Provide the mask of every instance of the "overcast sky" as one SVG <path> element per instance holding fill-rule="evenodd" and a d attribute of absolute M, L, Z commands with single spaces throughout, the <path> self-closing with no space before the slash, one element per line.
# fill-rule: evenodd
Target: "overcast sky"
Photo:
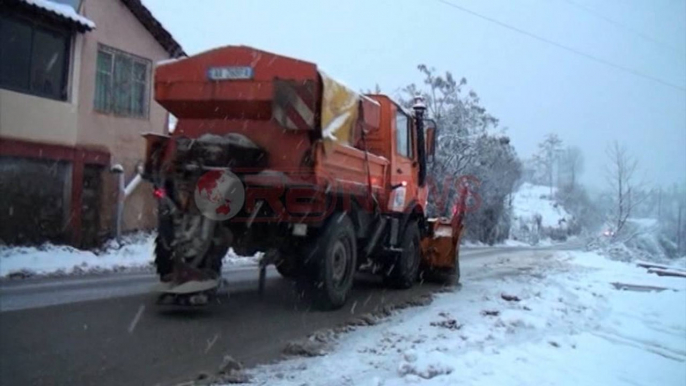
<path fill-rule="evenodd" d="M 372 89 L 378 83 L 384 93 L 392 94 L 408 83 L 422 81 L 415 65 L 423 63 L 468 79 L 468 87 L 480 94 L 483 105 L 505 125 L 521 157 L 529 157 L 546 133 L 557 132 L 566 144 L 582 147 L 586 161 L 584 181 L 597 188 L 604 187 L 605 150 L 608 143 L 618 139 L 640 160 L 642 172 L 653 186 L 686 182 L 686 19 L 686 0 L 447 0 L 462 7 L 606 61 L 676 85 L 679 89 L 621 71 L 517 33 L 434 0 L 145 0 L 143 1 L 191 55 L 212 48 L 224 45 L 246 45 L 314 62 L 332 76 L 340 79 L 355 89 Z"/>

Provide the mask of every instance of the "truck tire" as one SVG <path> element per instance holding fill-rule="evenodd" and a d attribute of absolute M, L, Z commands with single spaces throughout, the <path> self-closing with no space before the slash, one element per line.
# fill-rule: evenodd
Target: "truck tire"
<path fill-rule="evenodd" d="M 156 267 L 156 271 L 162 281 L 172 272 L 173 268 L 172 252 L 170 246 L 173 239 L 173 221 L 169 215 L 164 210 L 163 206 L 159 204 L 158 217 L 158 224 L 157 235 L 155 239 L 155 244 L 154 253 L 155 257 L 154 262 Z"/>
<path fill-rule="evenodd" d="M 164 237 L 158 234 L 155 240 L 155 250 L 154 248 L 156 272 L 159 276 L 161 281 L 166 281 L 173 270 L 172 252 L 167 241 L 165 241 Z M 220 276 L 223 263 L 223 258 L 228 252 L 228 246 L 222 246 L 212 243 L 209 250 L 206 252 L 207 257 L 203 262 L 200 267 L 211 271 Z"/>
<path fill-rule="evenodd" d="M 409 222 L 402 237 L 401 252 L 396 255 L 394 260 L 391 264 L 390 270 L 384 279 L 389 286 L 399 289 L 408 289 L 412 287 L 419 274 L 420 256 L 421 251 L 420 246 L 420 235 L 417 222 L 413 220 Z"/>
<path fill-rule="evenodd" d="M 352 287 L 356 266 L 357 253 L 356 238 L 353 223 L 347 215 L 341 213 L 333 216 L 326 224 L 319 236 L 314 239 L 310 247 L 312 258 L 312 268 L 309 283 L 313 304 L 318 310 L 331 310 L 341 308 L 346 302 Z"/>
<path fill-rule="evenodd" d="M 165 277 L 171 273 L 173 269 L 172 254 L 171 250 L 168 248 L 168 244 L 163 240 L 162 236 L 158 234 L 155 240 L 155 246 L 154 251 L 155 257 L 154 261 L 156 269 L 156 271 L 159 276 L 161 281 L 165 281 Z"/>
<path fill-rule="evenodd" d="M 281 259 L 275 263 L 275 267 L 277 271 L 283 278 L 288 279 L 293 279 L 297 278 L 300 272 L 299 265 L 298 267 L 297 260 L 293 257 L 289 256 Z"/>
<path fill-rule="evenodd" d="M 201 269 L 202 268 L 208 269 L 217 274 L 217 277 L 221 277 L 221 272 L 223 264 L 223 258 L 227 255 L 229 247 L 228 245 L 220 245 L 212 241 L 212 244 L 207 252 L 207 257 L 201 265 Z"/>
<path fill-rule="evenodd" d="M 174 264 L 173 259 L 173 252 L 171 247 L 174 236 L 173 221 L 169 215 L 164 215 L 160 212 L 158 224 L 158 234 L 155 240 L 155 246 L 154 250 L 156 271 L 159 276 L 161 281 L 166 281 L 170 279 L 170 275 L 173 271 Z M 229 247 L 228 245 L 220 245 L 213 241 L 206 253 L 207 257 L 203 261 L 199 268 L 207 269 L 220 276 L 223 263 L 223 259 L 227 254 Z"/>

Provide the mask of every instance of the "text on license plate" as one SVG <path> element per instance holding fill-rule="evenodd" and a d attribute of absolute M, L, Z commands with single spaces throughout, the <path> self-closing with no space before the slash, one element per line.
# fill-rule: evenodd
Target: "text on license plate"
<path fill-rule="evenodd" d="M 253 68 L 246 66 L 228 66 L 226 67 L 215 67 L 208 69 L 207 75 L 210 80 L 221 80 L 244 79 L 252 79 L 253 75 Z"/>

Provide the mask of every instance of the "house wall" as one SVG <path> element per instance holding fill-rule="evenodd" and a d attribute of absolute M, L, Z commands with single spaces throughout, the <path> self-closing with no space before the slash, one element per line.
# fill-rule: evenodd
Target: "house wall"
<path fill-rule="evenodd" d="M 71 58 L 69 72 L 69 89 L 67 101 L 60 101 L 12 91 L 0 88 L 0 137 L 30 141 L 72 146 L 77 143 L 78 131 L 78 118 L 79 88 L 78 75 L 80 71 L 81 51 L 83 40 L 83 34 L 75 33 L 71 43 Z"/>
<path fill-rule="evenodd" d="M 136 164 L 143 160 L 145 148 L 141 134 L 148 132 L 163 133 L 167 122 L 167 111 L 152 100 L 152 85 L 153 73 L 149 74 L 150 78 L 150 97 L 149 117 L 145 119 L 123 117 L 95 112 L 94 105 L 97 54 L 99 43 L 148 59 L 152 62 L 152 72 L 156 63 L 170 56 L 122 2 L 109 0 L 84 0 L 82 13 L 96 23 L 97 28 L 86 35 L 83 41 L 81 66 L 80 70 L 77 144 L 82 145 L 104 145 L 111 155 L 112 164 L 123 164 L 127 182 L 134 176 Z M 156 204 L 152 196 L 152 188 L 145 182 L 127 199 L 123 225 L 124 230 L 130 230 L 154 227 L 156 222 Z M 113 217 L 116 209 L 117 187 L 117 176 L 105 173 L 103 184 L 103 204 L 105 209 L 100 218 L 104 230 L 111 229 L 114 223 Z"/>
<path fill-rule="evenodd" d="M 81 241 L 79 232 L 73 232 L 80 216 L 70 212 L 79 196 L 74 194 L 74 188 L 79 190 L 78 172 L 85 162 L 99 164 L 108 163 L 108 154 L 96 151 L 92 153 L 87 149 L 77 149 L 78 125 L 78 75 L 80 71 L 81 50 L 83 35 L 75 32 L 70 43 L 67 101 L 61 101 L 8 90 L 0 88 L 0 195 L 2 202 L 0 210 L 6 217 L 0 226 L 0 240 L 7 243 L 18 244 L 40 243 L 46 240 L 59 243 L 68 242 L 79 246 Z"/>
<path fill-rule="evenodd" d="M 0 88 L 0 136 L 11 138 L 53 143 L 67 145 L 75 145 L 77 140 L 77 106 L 69 102 L 64 102 L 6 90 Z"/>

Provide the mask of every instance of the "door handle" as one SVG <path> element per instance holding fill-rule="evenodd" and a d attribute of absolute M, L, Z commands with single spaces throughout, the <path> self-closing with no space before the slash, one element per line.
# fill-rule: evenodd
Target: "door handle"
<path fill-rule="evenodd" d="M 398 168 L 397 171 L 397 173 L 401 174 L 403 172 L 401 168 Z"/>

